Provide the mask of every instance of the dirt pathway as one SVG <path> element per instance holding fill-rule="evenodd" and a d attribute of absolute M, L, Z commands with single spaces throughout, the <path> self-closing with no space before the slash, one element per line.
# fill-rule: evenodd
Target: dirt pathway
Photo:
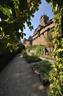
<path fill-rule="evenodd" d="M 0 96 L 47 96 L 47 92 L 46 88 L 43 87 L 38 78 L 35 74 L 34 75 L 31 69 L 31 64 L 29 64 L 19 55 L 15 57 L 8 65 L 0 74 Z"/>

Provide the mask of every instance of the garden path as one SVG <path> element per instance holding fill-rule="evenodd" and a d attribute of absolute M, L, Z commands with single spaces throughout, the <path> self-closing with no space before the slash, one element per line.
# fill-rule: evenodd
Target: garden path
<path fill-rule="evenodd" d="M 7 67 L 0 73 L 0 96 L 47 96 L 47 88 L 43 87 L 43 86 L 40 81 L 38 77 L 37 77 L 35 73 L 34 75 L 31 68 L 31 64 L 27 63 L 24 58 L 21 57 L 21 55 L 17 55 L 8 65 L 9 66 L 5 66 Z"/>

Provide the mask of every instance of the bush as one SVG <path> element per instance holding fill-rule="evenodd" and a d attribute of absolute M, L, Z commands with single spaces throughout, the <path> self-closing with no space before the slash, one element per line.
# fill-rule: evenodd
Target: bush
<path fill-rule="evenodd" d="M 8 48 L 0 48 L 1 49 L 0 52 L 0 71 L 4 70 L 3 69 L 4 67 L 5 69 L 5 67 L 14 56 L 21 52 L 25 49 L 25 46 L 21 44 L 17 46 L 19 47 L 18 48 L 14 48 L 16 49 L 11 52 L 10 51 Z"/>
<path fill-rule="evenodd" d="M 24 56 L 24 57 L 28 63 L 31 63 L 41 61 L 41 59 L 34 55 L 30 56 L 25 53 Z"/>
<path fill-rule="evenodd" d="M 41 45 L 33 45 L 35 46 L 31 46 L 27 47 L 27 52 L 31 54 L 32 56 L 32 54 L 36 56 L 40 56 L 43 55 L 44 51 L 44 49 L 45 47 Z"/>
<path fill-rule="evenodd" d="M 5 67 L 5 66 L 9 64 L 7 63 L 9 63 L 12 58 L 13 60 L 13 57 L 18 53 L 16 52 L 12 52 L 14 53 L 7 52 L 9 53 L 0 54 L 0 71 L 2 71 Z"/>
<path fill-rule="evenodd" d="M 52 69 L 49 74 L 50 76 L 49 80 L 52 81 L 50 85 L 49 96 L 54 96 L 52 95 L 57 96 L 63 96 L 63 60 L 59 60 L 60 62 L 59 63 L 57 62 L 54 64 L 52 64 Z"/>
<path fill-rule="evenodd" d="M 36 47 L 35 51 L 36 49 L 36 53 L 34 53 L 38 56 L 43 55 L 44 51 L 44 47 L 40 45 L 36 46 Z"/>
<path fill-rule="evenodd" d="M 25 50 L 25 46 L 23 44 L 19 44 L 17 45 L 18 47 L 17 51 L 18 49 L 18 53 L 23 52 L 21 51 Z"/>

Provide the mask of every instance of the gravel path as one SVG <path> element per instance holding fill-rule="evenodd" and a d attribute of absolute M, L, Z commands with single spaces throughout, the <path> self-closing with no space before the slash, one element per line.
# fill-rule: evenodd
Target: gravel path
<path fill-rule="evenodd" d="M 47 96 L 47 91 L 45 87 L 43 87 L 39 80 L 39 79 L 36 75 L 35 73 L 34 75 L 31 69 L 31 64 L 29 64 L 19 55 L 17 55 L 8 65 L 0 74 L 0 96 Z"/>

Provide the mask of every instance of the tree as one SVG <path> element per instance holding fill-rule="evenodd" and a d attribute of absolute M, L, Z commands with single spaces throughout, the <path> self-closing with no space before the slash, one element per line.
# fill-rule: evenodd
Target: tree
<path fill-rule="evenodd" d="M 52 69 L 50 73 L 50 79 L 52 82 L 50 85 L 50 89 L 49 96 L 63 96 L 63 1 L 61 0 L 47 0 L 47 2 L 51 3 L 54 14 L 54 38 L 53 43 L 54 41 L 54 52 L 55 62 L 56 60 L 55 64 L 52 65 Z"/>
<path fill-rule="evenodd" d="M 17 35 L 20 39 L 20 36 L 18 32 L 18 31 L 20 28 L 23 33 L 23 28 L 25 28 L 25 23 L 24 25 L 25 21 L 31 30 L 32 29 L 31 18 L 32 17 L 33 17 L 36 10 L 38 10 L 38 7 L 41 2 L 39 1 L 41 0 L 0 0 L 0 20 L 1 18 L 0 23 L 0 28 L 1 34 L 0 34 L 2 37 L 2 40 L 2 41 L 6 41 L 4 40 L 3 39 L 4 38 L 5 38 L 7 42 L 6 42 L 6 46 L 5 46 L 7 49 L 7 45 L 12 45 L 12 47 L 17 43 L 15 42 L 13 43 L 17 37 Z M 10 43 L 8 39 L 11 39 L 9 40 L 13 42 Z M 3 37 L 2 35 L 3 33 L 4 34 Z"/>

